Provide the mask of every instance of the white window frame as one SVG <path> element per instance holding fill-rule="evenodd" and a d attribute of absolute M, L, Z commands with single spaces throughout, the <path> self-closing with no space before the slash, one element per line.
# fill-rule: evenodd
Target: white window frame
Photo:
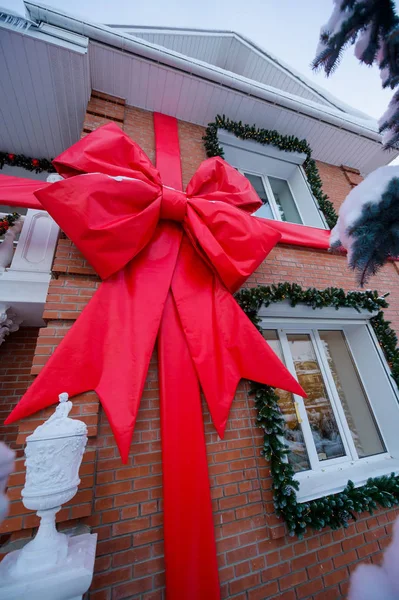
<path fill-rule="evenodd" d="M 244 140 L 229 132 L 218 129 L 218 140 L 223 148 L 225 159 L 239 171 L 264 177 L 272 177 L 286 181 L 288 184 L 302 223 L 294 225 L 308 226 L 320 229 L 329 229 L 324 216 L 313 194 L 305 173 L 303 167 L 307 157 L 305 153 L 291 152 L 281 150 L 271 145 L 263 145 L 252 140 Z M 270 203 L 275 220 L 281 220 L 272 200 Z M 274 196 L 268 191 L 274 201 Z"/>
<path fill-rule="evenodd" d="M 300 306 L 293 308 L 282 302 L 280 316 L 272 316 L 279 313 L 279 303 L 260 311 L 262 329 L 277 331 L 287 368 L 296 379 L 296 372 L 286 336 L 291 333 L 310 333 L 316 355 L 323 376 L 323 380 L 336 419 L 347 456 L 334 459 L 319 461 L 307 417 L 304 401 L 300 396 L 293 395 L 300 418 L 311 470 L 296 473 L 294 477 L 301 485 L 297 494 L 298 501 L 303 502 L 342 491 L 350 479 L 358 486 L 363 485 L 371 477 L 379 477 L 393 472 L 399 474 L 399 435 L 387 434 L 374 408 L 381 398 L 373 398 L 362 376 L 360 365 L 360 358 L 353 349 L 347 333 L 360 326 L 365 327 L 363 334 L 367 331 L 369 342 L 368 350 L 374 351 L 376 378 L 384 377 L 385 388 L 391 391 L 391 396 L 387 402 L 394 428 L 399 426 L 399 395 L 397 387 L 390 374 L 390 370 L 369 321 L 370 313 L 353 314 L 352 309 L 319 309 L 315 311 L 308 307 Z M 364 458 L 359 458 L 353 441 L 318 332 L 322 330 L 339 330 L 343 332 L 356 369 L 358 373 L 386 451 L 380 454 Z M 325 311 L 325 318 L 320 317 Z"/>
<path fill-rule="evenodd" d="M 262 183 L 273 215 L 273 219 L 279 221 L 283 222 L 292 223 L 291 221 L 283 221 L 280 215 L 279 208 L 277 203 L 267 174 L 246 169 L 244 170 L 237 168 L 240 173 L 245 176 L 247 174 L 256 176 L 261 178 Z M 287 184 L 289 189 L 295 206 L 301 219 L 301 223 L 294 223 L 300 225 L 304 225 L 304 220 L 299 207 L 295 199 L 295 196 L 292 187 L 287 179 L 281 177 L 277 177 L 273 176 L 275 179 L 279 179 Z M 253 214 L 256 216 L 256 213 Z"/>

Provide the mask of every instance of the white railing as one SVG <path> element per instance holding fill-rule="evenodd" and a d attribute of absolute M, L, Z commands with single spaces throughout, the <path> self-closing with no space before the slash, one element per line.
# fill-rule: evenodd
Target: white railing
<path fill-rule="evenodd" d="M 42 316 L 51 277 L 51 269 L 59 233 L 59 227 L 46 211 L 28 209 L 26 214 L 7 231 L 3 240 L 0 244 L 0 303 L 5 305 L 14 311 L 24 326 L 44 326 Z M 16 238 L 19 233 L 19 238 L 16 243 Z"/>
<path fill-rule="evenodd" d="M 0 245 L 0 274 L 7 269 L 17 271 L 49 273 L 50 271 L 59 232 L 59 228 L 47 212 L 39 210 L 29 209 L 26 215 L 21 217 L 5 234 L 4 239 Z M 17 244 L 14 243 L 19 232 L 20 236 Z"/>
<path fill-rule="evenodd" d="M 6 268 L 10 266 L 13 256 L 15 247 L 17 243 L 16 239 L 18 234 L 21 232 L 23 226 L 24 216 L 21 216 L 15 224 L 11 227 L 8 230 L 5 234 L 3 240 L 1 240 L 0 249 L 0 273 L 5 271 Z M 0 219 L 6 216 L 6 213 L 0 213 Z"/>

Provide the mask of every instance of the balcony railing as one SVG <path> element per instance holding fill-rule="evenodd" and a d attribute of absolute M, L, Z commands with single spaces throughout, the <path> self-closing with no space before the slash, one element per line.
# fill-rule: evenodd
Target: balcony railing
<path fill-rule="evenodd" d="M 7 270 L 46 273 L 50 273 L 55 247 L 57 240 L 59 228 L 47 212 L 38 210 L 28 209 L 27 213 L 20 218 L 8 231 L 5 235 L 4 239 L 0 245 L 0 273 Z"/>
<path fill-rule="evenodd" d="M 0 306 L 13 311 L 24 326 L 40 326 L 44 324 L 42 316 L 51 275 L 51 268 L 59 233 L 59 227 L 46 211 L 28 209 L 25 214 L 6 233 L 3 240 L 0 244 Z"/>

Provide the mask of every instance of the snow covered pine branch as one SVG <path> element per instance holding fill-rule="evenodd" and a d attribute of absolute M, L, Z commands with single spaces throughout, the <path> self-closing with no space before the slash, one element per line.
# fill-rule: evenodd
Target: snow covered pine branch
<path fill-rule="evenodd" d="M 399 84 L 399 18 L 395 9 L 395 2 L 391 0 L 333 0 L 334 6 L 330 19 L 320 32 L 320 39 L 313 64 L 313 69 L 323 69 L 329 76 L 338 66 L 344 50 L 350 45 L 355 44 L 355 54 L 360 62 L 370 66 L 374 64 L 378 64 L 383 87 L 397 88 Z M 399 141 L 399 89 L 394 95 L 386 111 L 379 121 L 380 129 L 383 133 L 383 140 L 385 148 L 396 147 Z"/>
<path fill-rule="evenodd" d="M 399 257 L 399 166 L 385 166 L 374 171 L 349 193 L 339 210 L 339 217 L 336 225 L 331 232 L 330 243 L 332 248 L 344 247 L 347 251 L 349 266 L 357 272 L 359 284 L 363 286 L 371 276 L 375 274 L 391 257 Z"/>
<path fill-rule="evenodd" d="M 389 166 L 378 169 L 370 175 L 348 195 L 340 209 L 338 221 L 332 232 L 330 242 L 332 247 L 344 247 L 348 252 L 348 262 L 350 267 L 357 271 L 360 285 L 364 284 L 391 257 L 399 257 L 399 167 Z M 313 64 L 314 69 L 323 69 L 327 75 L 331 74 L 338 65 L 345 49 L 350 45 L 355 45 L 355 54 L 359 61 L 368 65 L 378 64 L 383 87 L 395 88 L 399 86 L 399 20 L 393 0 L 333 0 L 334 8 L 328 23 L 321 29 L 320 38 Z M 380 130 L 383 135 L 383 142 L 386 149 L 399 147 L 399 88 L 394 95 L 385 113 L 379 121 Z"/>

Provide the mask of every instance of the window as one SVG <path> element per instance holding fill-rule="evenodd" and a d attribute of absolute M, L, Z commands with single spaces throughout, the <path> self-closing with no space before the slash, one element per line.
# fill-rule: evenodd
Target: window
<path fill-rule="evenodd" d="M 218 138 L 223 148 L 225 159 L 247 177 L 263 202 L 263 206 L 255 213 L 256 217 L 278 220 L 326 229 L 325 220 L 312 194 L 304 172 L 301 166 L 307 158 L 305 154 L 283 151 L 271 146 L 263 145 L 250 140 L 242 140 L 230 133 L 223 131 L 218 131 Z"/>
<path fill-rule="evenodd" d="M 399 415 L 397 392 L 389 375 L 387 366 L 370 325 L 365 319 L 351 320 L 297 318 L 293 316 L 298 309 L 286 307 L 292 316 L 279 321 L 271 317 L 262 319 L 263 334 L 268 343 L 300 383 L 307 394 L 305 399 L 278 389 L 279 403 L 285 422 L 285 441 L 291 451 L 287 457 L 295 472 L 295 478 L 300 482 L 299 501 L 305 501 L 342 490 L 350 479 L 360 486 L 369 478 L 392 472 L 399 472 L 399 443 L 398 439 Z"/>
<path fill-rule="evenodd" d="M 286 180 L 273 177 L 264 176 L 243 172 L 254 188 L 264 205 L 253 214 L 258 217 L 278 220 L 301 224 L 303 223 L 294 199 L 290 186 Z"/>
<path fill-rule="evenodd" d="M 279 391 L 280 405 L 286 424 L 286 441 L 291 451 L 289 459 L 295 471 L 319 470 L 323 465 L 355 460 L 384 453 L 386 449 L 363 387 L 342 331 L 312 329 L 305 333 L 292 333 L 283 329 L 278 333 L 272 330 L 264 331 L 265 338 L 288 367 L 294 372 L 308 397 L 293 399 L 291 394 Z"/>

